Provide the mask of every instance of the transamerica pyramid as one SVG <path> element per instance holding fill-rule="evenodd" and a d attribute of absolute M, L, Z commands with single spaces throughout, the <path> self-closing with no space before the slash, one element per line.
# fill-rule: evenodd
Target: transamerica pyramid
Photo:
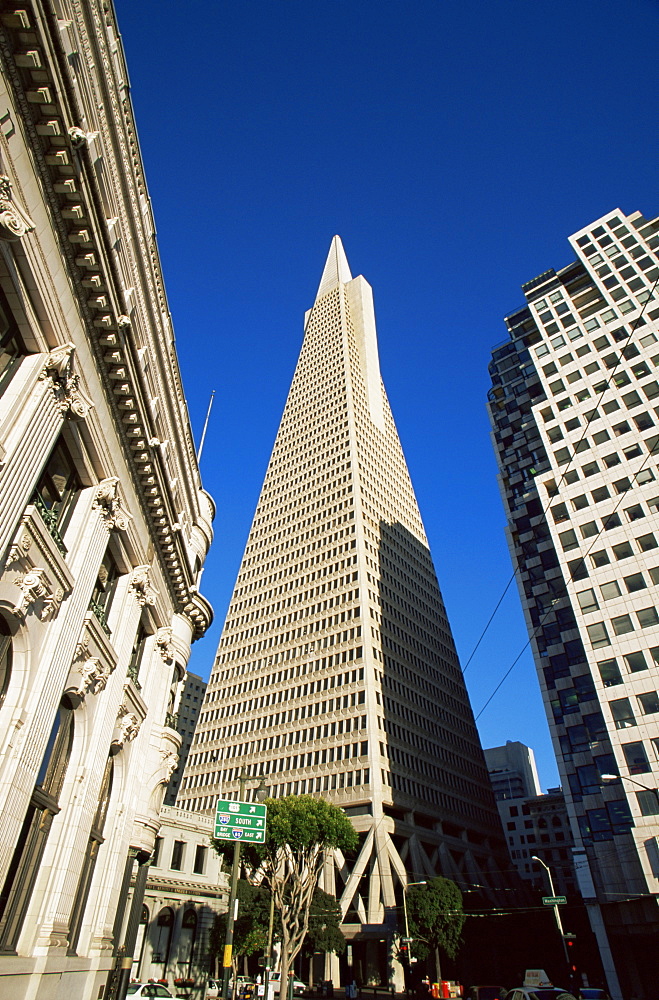
<path fill-rule="evenodd" d="M 393 933 L 405 883 L 444 874 L 465 889 L 487 894 L 502 884 L 500 869 L 509 866 L 483 756 L 412 485 L 380 375 L 372 291 L 363 276 L 353 278 L 338 235 L 332 241 L 314 305 L 306 315 L 303 343 L 223 630 L 177 805 L 211 813 L 218 797 L 237 797 L 240 770 L 265 779 L 270 795 L 309 794 L 325 797 L 344 808 L 361 836 L 357 858 L 328 857 L 320 886 L 340 899 L 346 936 L 352 940 L 353 972 L 362 982 L 387 981 Z"/>

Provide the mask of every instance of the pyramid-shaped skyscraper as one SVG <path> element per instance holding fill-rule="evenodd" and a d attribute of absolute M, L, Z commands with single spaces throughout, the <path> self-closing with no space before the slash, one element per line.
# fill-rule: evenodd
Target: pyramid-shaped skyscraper
<path fill-rule="evenodd" d="M 361 836 L 357 859 L 329 858 L 323 872 L 323 888 L 340 898 L 346 934 L 353 938 L 353 956 L 362 982 L 384 972 L 404 883 L 443 874 L 467 889 L 485 892 L 502 884 L 501 869 L 509 866 L 483 756 L 412 485 L 380 375 L 372 292 L 364 277 L 352 278 L 340 238 L 333 239 L 314 305 L 306 317 L 303 344 L 226 619 L 178 802 L 183 808 L 211 812 L 218 797 L 237 797 L 239 773 L 244 767 L 252 778 L 264 777 L 271 795 L 310 794 L 325 797 L 344 808 Z"/>

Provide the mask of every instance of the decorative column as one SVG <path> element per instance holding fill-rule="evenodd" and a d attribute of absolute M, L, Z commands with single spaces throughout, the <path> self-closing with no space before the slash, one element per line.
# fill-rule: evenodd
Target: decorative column
<path fill-rule="evenodd" d="M 134 957 L 134 953 L 139 927 L 150 860 L 150 856 L 141 851 L 137 856 L 138 868 L 124 941 L 123 954 L 116 996 L 117 1000 L 125 1000 L 127 988 L 129 984 Z"/>

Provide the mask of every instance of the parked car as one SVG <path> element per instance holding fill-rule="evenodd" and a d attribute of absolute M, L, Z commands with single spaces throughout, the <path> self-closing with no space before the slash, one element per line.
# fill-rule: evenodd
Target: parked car
<path fill-rule="evenodd" d="M 221 980 L 209 979 L 207 984 L 205 996 L 205 1000 L 215 1000 L 221 995 L 221 985 L 222 987 Z"/>
<path fill-rule="evenodd" d="M 465 995 L 469 1000 L 505 1000 L 508 992 L 504 987 L 496 986 L 480 985 L 482 986 L 470 986 Z"/>
<path fill-rule="evenodd" d="M 308 990 L 308 986 L 300 980 L 294 979 L 293 982 L 293 992 L 295 996 L 303 996 Z M 280 979 L 280 972 L 270 972 L 269 982 L 272 986 L 274 984 L 277 992 L 279 987 Z"/>
<path fill-rule="evenodd" d="M 126 995 L 130 997 L 139 998 L 173 998 L 174 996 L 169 989 L 162 985 L 155 983 L 148 983 L 144 984 L 138 983 L 130 983 L 127 988 Z"/>

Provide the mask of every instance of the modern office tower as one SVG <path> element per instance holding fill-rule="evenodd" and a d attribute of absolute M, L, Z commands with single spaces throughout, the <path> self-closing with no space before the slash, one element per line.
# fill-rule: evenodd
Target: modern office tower
<path fill-rule="evenodd" d="M 522 287 L 528 304 L 506 318 L 510 338 L 493 351 L 489 404 L 508 524 L 508 535 L 578 853 L 577 872 L 606 963 L 612 995 L 618 991 L 613 964 L 617 967 L 625 995 L 648 996 L 655 986 L 654 944 L 659 927 L 657 907 L 659 810 L 659 476 L 659 304 L 657 295 L 659 222 L 615 210 L 569 238 L 577 259 L 558 271 L 548 270 Z M 607 951 L 607 935 L 613 950 L 614 964 Z"/>
<path fill-rule="evenodd" d="M 236 797 L 240 770 L 246 768 L 254 783 L 263 775 L 272 795 L 305 794 L 324 796 L 343 807 L 361 834 L 359 856 L 348 865 L 340 856 L 327 861 L 323 885 L 340 898 L 347 932 L 360 939 L 353 949 L 354 970 L 363 981 L 387 981 L 386 941 L 406 882 L 442 873 L 469 887 L 498 884 L 497 862 L 506 855 L 482 753 L 411 482 L 380 376 L 371 286 L 362 277 L 352 278 L 340 239 L 333 239 L 314 305 L 306 316 L 304 340 L 227 616 L 178 802 L 180 808 L 213 811 L 218 795 Z"/>
<path fill-rule="evenodd" d="M 180 697 L 178 711 L 174 719 L 175 727 L 181 738 L 178 763 L 170 779 L 164 799 L 164 806 L 174 806 L 188 757 L 206 689 L 206 682 L 198 675 L 188 672 L 183 683 L 183 687 Z"/>
<path fill-rule="evenodd" d="M 512 861 L 521 878 L 546 887 L 541 865 L 533 860 L 536 855 L 550 867 L 556 892 L 562 894 L 575 892 L 575 877 L 572 856 L 573 841 L 564 797 L 561 788 L 550 789 L 543 795 L 540 790 L 533 750 L 519 742 L 508 741 L 505 746 L 484 749 L 485 759 Z"/>
<path fill-rule="evenodd" d="M 165 788 L 177 762 L 181 739 L 174 725 L 192 641 L 204 634 L 212 619 L 211 607 L 199 591 L 199 576 L 212 536 L 213 503 L 201 484 L 162 279 L 154 225 L 137 139 L 120 37 L 111 2 L 27 1 L 0 9 L 0 717 L 0 996 L 13 999 L 117 997 L 127 985 Z"/>
<path fill-rule="evenodd" d="M 484 750 L 486 764 L 496 800 L 535 796 L 540 794 L 540 785 L 533 750 L 518 741 L 507 741 L 505 746 L 490 748 Z"/>

